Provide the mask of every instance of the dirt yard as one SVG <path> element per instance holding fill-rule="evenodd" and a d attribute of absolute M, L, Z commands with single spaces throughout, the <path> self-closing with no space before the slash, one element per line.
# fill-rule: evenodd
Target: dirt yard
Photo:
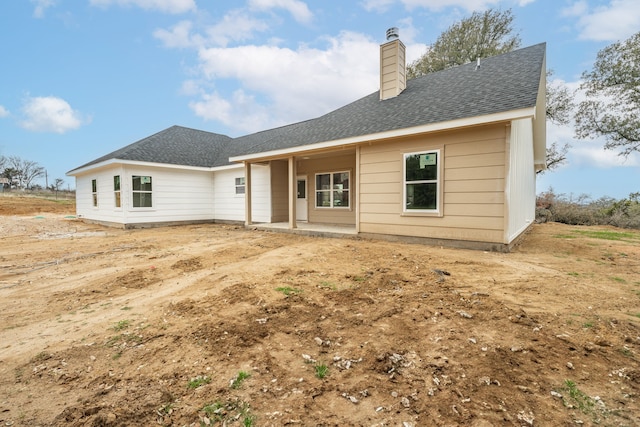
<path fill-rule="evenodd" d="M 601 227 L 574 227 L 550 223 L 535 226 L 514 253 L 502 254 L 366 240 L 303 237 L 250 230 L 228 225 L 194 225 L 127 231 L 86 224 L 73 217 L 73 206 L 0 196 L 0 426 L 289 426 L 561 426 L 578 425 L 635 426 L 640 417 L 640 232 Z"/>

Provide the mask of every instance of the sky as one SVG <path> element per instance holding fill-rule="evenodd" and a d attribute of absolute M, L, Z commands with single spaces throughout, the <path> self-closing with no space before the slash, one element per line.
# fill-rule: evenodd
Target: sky
<path fill-rule="evenodd" d="M 514 27 L 524 46 L 547 42 L 547 68 L 554 69 L 553 81 L 577 90 L 583 72 L 590 70 L 599 50 L 640 30 L 640 2 L 636 0 L 190 0 L 10 0 L 0 4 L 0 154 L 37 162 L 47 170 L 47 176 L 36 183 L 51 185 L 57 177 L 64 180 L 63 188 L 75 188 L 74 178 L 65 173 L 103 155 L 175 125 L 219 133 L 233 137 L 317 117 L 378 90 L 379 45 L 385 42 L 386 29 L 397 26 L 407 50 L 408 64 L 422 55 L 444 30 L 461 19 L 490 8 L 511 9 L 515 17 Z M 575 140 L 572 126 L 547 125 L 547 143 L 571 144 L 567 165 L 537 177 L 537 192 L 550 190 L 571 197 L 581 196 L 622 198 L 640 190 L 640 152 L 623 159 L 616 152 L 602 150 L 603 140 Z"/>

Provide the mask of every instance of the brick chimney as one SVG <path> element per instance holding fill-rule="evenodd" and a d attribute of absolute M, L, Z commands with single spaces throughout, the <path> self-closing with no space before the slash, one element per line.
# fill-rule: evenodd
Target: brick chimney
<path fill-rule="evenodd" d="M 406 88 L 406 76 L 405 47 L 403 43 L 399 40 L 398 29 L 392 26 L 386 33 L 387 42 L 380 46 L 380 100 L 392 98 L 400 94 Z"/>

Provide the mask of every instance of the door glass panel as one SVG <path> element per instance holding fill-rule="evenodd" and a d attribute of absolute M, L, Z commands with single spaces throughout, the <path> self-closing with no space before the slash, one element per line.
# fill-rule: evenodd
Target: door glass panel
<path fill-rule="evenodd" d="M 297 183 L 297 198 L 300 199 L 306 199 L 306 180 L 298 180 Z"/>

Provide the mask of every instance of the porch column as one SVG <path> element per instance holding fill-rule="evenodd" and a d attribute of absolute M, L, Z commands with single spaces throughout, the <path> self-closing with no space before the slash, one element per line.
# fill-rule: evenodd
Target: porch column
<path fill-rule="evenodd" d="M 252 186 L 251 177 L 251 165 L 248 161 L 244 162 L 245 176 L 245 226 L 248 226 L 252 224 L 252 216 L 251 211 L 252 213 L 251 190 Z"/>
<path fill-rule="evenodd" d="M 288 168 L 289 184 L 288 188 L 289 212 L 289 228 L 294 230 L 297 226 L 296 217 L 297 185 L 297 175 L 295 157 L 291 156 L 288 160 Z"/>

